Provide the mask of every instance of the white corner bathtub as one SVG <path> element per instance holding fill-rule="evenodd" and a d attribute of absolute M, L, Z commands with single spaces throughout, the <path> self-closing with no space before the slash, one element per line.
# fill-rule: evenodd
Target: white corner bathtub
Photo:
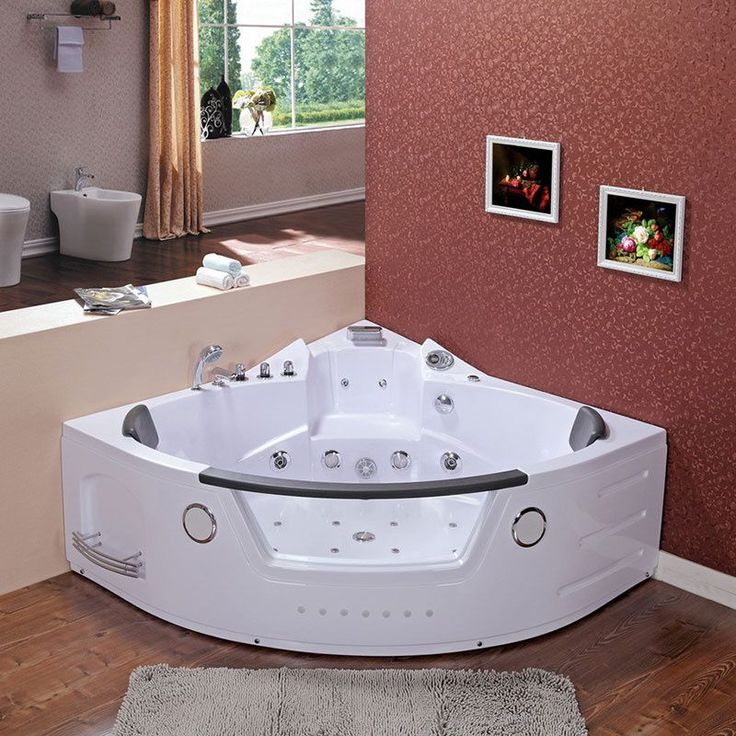
<path fill-rule="evenodd" d="M 405 655 L 447 652 L 507 643 L 553 631 L 586 615 L 651 575 L 657 564 L 666 460 L 666 435 L 663 429 L 484 375 L 428 339 L 422 346 L 366 322 L 368 339 L 343 330 L 308 345 L 298 340 L 269 359 L 272 378 L 258 378 L 258 367 L 247 372 L 247 380 L 177 392 L 64 423 L 62 445 L 66 549 L 71 568 L 153 615 L 187 628 L 231 640 L 284 649 L 341 654 Z M 291 360 L 295 375 L 282 375 L 282 364 Z"/>

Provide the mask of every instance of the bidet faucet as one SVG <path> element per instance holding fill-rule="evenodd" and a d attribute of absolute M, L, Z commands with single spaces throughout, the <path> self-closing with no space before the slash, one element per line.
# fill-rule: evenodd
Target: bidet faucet
<path fill-rule="evenodd" d="M 214 344 L 208 346 L 202 350 L 196 364 L 193 379 L 192 390 L 200 390 L 203 379 L 203 372 L 205 366 L 218 360 L 223 355 L 223 348 L 218 345 Z"/>
<path fill-rule="evenodd" d="M 85 188 L 91 186 L 91 183 L 95 176 L 87 171 L 84 167 L 78 167 L 75 172 L 76 176 L 75 184 L 74 188 L 76 192 L 81 192 Z"/>

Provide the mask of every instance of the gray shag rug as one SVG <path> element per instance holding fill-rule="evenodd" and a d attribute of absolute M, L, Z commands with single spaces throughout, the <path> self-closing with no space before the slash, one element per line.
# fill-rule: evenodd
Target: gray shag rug
<path fill-rule="evenodd" d="M 584 736 L 588 732 L 579 710 L 572 682 L 562 675 L 538 669 L 509 672 L 427 669 L 422 670 L 390 669 L 385 670 L 172 668 L 164 664 L 135 669 L 112 732 L 114 736 L 489 736 Z"/>

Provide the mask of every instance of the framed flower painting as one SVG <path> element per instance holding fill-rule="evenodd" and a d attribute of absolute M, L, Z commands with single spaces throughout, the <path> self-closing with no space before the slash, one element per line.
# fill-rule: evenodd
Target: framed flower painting
<path fill-rule="evenodd" d="M 486 212 L 555 223 L 559 221 L 560 143 L 493 136 L 487 136 L 486 164 Z"/>
<path fill-rule="evenodd" d="M 683 241 L 685 210 L 685 197 L 681 196 L 605 186 L 600 187 L 598 255 L 598 266 L 671 281 L 681 281 L 682 275 Z"/>

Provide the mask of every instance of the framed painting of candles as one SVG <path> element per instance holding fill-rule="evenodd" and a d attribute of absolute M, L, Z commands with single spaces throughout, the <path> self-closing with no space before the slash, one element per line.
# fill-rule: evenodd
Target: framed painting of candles
<path fill-rule="evenodd" d="M 559 222 L 560 152 L 560 143 L 513 138 L 492 135 L 487 137 L 486 174 L 486 212 L 554 223 Z"/>

